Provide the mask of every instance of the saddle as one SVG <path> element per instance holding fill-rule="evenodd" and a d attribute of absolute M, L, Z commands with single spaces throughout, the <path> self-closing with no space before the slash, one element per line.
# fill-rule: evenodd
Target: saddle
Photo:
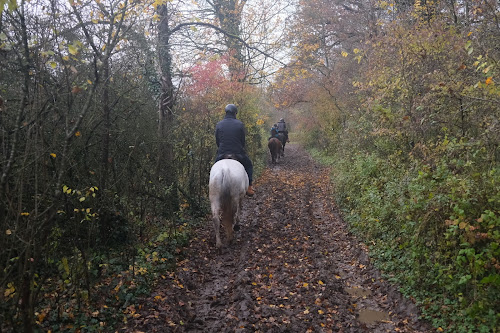
<path fill-rule="evenodd" d="M 221 157 L 221 159 L 231 159 L 239 161 L 239 160 L 236 154 L 223 154 Z"/>

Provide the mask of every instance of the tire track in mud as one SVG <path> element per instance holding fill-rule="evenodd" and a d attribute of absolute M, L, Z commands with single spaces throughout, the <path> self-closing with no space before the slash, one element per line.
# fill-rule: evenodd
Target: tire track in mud
<path fill-rule="evenodd" d="M 429 326 L 418 319 L 416 307 L 409 301 L 403 298 L 396 288 L 381 279 L 380 274 L 370 263 L 365 246 L 350 233 L 337 212 L 330 195 L 329 170 L 318 166 L 300 146 L 289 144 L 286 149 L 286 155 L 274 166 L 269 166 L 255 183 L 256 195 L 252 198 L 246 198 L 243 207 L 241 227 L 233 244 L 224 247 L 220 254 L 216 249 L 211 219 L 197 231 L 197 235 L 185 250 L 185 260 L 179 263 L 177 271 L 161 280 L 152 295 L 142 300 L 138 316 L 127 324 L 122 332 L 431 332 Z"/>

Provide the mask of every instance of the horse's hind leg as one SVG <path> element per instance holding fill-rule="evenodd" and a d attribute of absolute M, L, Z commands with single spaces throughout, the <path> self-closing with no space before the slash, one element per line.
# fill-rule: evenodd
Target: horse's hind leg
<path fill-rule="evenodd" d="M 232 216 L 228 213 L 224 212 L 222 218 L 222 223 L 225 230 L 226 236 L 229 245 L 230 244 L 231 244 L 233 240 L 233 216 Z"/>
<path fill-rule="evenodd" d="M 240 216 L 242 209 L 242 199 L 241 197 L 238 203 L 236 203 L 236 205 L 237 209 L 235 214 L 233 228 L 234 231 L 239 231 L 240 227 L 239 225 L 240 223 Z"/>
<path fill-rule="evenodd" d="M 220 219 L 218 216 L 213 218 L 214 227 L 216 239 L 216 248 L 221 248 L 222 246 L 222 244 L 220 236 Z"/>
<path fill-rule="evenodd" d="M 214 228 L 216 240 L 216 248 L 221 248 L 222 244 L 220 236 L 220 220 L 219 209 L 213 205 L 212 206 L 212 211 Z"/>

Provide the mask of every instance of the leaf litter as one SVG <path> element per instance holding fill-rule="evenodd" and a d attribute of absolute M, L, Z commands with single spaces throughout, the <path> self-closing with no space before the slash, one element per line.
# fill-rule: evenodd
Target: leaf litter
<path fill-rule="evenodd" d="M 139 300 L 133 314 L 119 332 L 376 332 L 433 332 L 429 324 L 419 319 L 417 307 L 399 293 L 397 286 L 389 284 L 371 264 L 365 246 L 351 233 L 339 214 L 331 196 L 331 186 L 328 169 L 315 163 L 299 145 L 288 144 L 285 155 L 274 168 L 270 164 L 255 183 L 256 196 L 244 200 L 241 225 L 233 244 L 224 246 L 221 252 L 216 251 L 211 217 L 207 217 L 207 223 L 197 230 L 196 236 L 183 251 L 183 260 L 179 262 L 175 273 L 163 275 L 152 294 Z"/>

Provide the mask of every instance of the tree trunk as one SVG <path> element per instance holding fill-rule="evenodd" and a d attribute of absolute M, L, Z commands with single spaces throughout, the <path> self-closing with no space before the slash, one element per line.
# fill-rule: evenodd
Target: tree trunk
<path fill-rule="evenodd" d="M 241 19 L 243 8 L 247 0 L 216 0 L 211 4 L 219 21 L 220 28 L 232 35 L 236 37 L 241 37 Z M 233 78 L 237 78 L 242 68 L 241 68 L 244 62 L 244 57 L 242 51 L 242 43 L 236 38 L 232 38 L 229 36 L 225 36 L 225 44 L 232 57 L 229 67 L 230 72 Z"/>
<path fill-rule="evenodd" d="M 165 212 L 167 216 L 172 216 L 174 212 L 178 209 L 177 185 L 176 172 L 174 165 L 174 155 L 171 131 L 174 122 L 173 109 L 175 103 L 174 98 L 174 88 L 172 80 L 172 60 L 169 41 L 170 36 L 169 17 L 169 12 L 168 5 L 158 6 L 158 14 L 160 18 L 158 33 L 158 48 L 159 74 L 161 87 L 158 112 L 159 116 L 158 127 L 158 153 L 156 171 L 157 180 L 166 187 L 165 202 Z"/>
<path fill-rule="evenodd" d="M 102 190 L 100 193 L 106 189 L 106 182 L 108 174 L 109 156 L 110 130 L 111 124 L 109 100 L 109 60 L 110 59 L 106 58 L 103 64 L 103 72 L 104 76 L 102 101 L 103 107 L 103 121 L 102 142 L 101 161 L 100 184 L 100 189 Z"/>

